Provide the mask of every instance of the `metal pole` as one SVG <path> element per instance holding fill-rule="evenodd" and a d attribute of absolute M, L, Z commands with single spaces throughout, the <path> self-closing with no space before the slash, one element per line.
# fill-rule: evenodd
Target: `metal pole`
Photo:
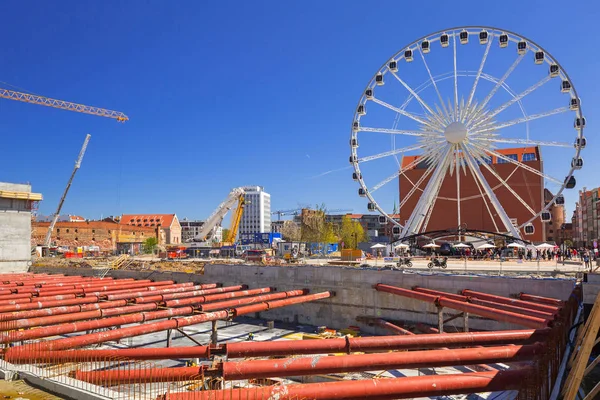
<path fill-rule="evenodd" d="M 469 314 L 470 313 L 466 312 L 464 314 L 464 332 L 469 332 Z"/>
<path fill-rule="evenodd" d="M 438 311 L 438 329 L 439 333 L 443 333 L 444 321 L 443 311 L 443 307 L 439 306 L 437 307 Z"/>

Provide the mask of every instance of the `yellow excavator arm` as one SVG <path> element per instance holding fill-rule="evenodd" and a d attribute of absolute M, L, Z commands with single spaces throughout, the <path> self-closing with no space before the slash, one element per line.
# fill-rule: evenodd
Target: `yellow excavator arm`
<path fill-rule="evenodd" d="M 31 94 L 14 91 L 6 89 L 0 88 L 0 97 L 7 99 L 36 104 L 65 110 L 111 118 L 115 119 L 120 122 L 124 122 L 130 119 L 123 113 L 116 111 L 95 107 L 45 97 Z"/>
<path fill-rule="evenodd" d="M 227 238 L 223 241 L 234 244 L 235 242 L 239 228 L 240 223 L 243 213 L 245 203 L 245 199 L 244 194 L 241 194 L 238 199 L 237 207 L 231 218 L 231 223 Z"/>

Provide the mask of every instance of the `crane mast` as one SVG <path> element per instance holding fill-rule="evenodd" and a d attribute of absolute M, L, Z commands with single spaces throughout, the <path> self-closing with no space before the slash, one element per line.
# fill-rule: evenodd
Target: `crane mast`
<path fill-rule="evenodd" d="M 51 236 L 55 225 L 58 219 L 63 205 L 76 173 L 80 166 L 89 142 L 91 135 L 87 134 L 82 147 L 80 151 L 77 159 L 72 173 L 62 196 L 59 202 L 58 207 L 53 217 L 44 241 L 44 246 L 49 247 L 51 240 Z"/>
<path fill-rule="evenodd" d="M 221 223 L 226 214 L 243 198 L 245 193 L 242 188 L 233 188 L 227 197 L 206 220 L 195 239 L 202 241 L 204 241 L 208 239 L 216 226 Z"/>

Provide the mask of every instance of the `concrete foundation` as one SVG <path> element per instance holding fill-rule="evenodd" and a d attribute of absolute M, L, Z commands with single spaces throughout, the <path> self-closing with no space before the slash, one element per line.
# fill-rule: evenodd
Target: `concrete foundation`
<path fill-rule="evenodd" d="M 129 277 L 139 279 L 174 280 L 178 282 L 192 281 L 205 283 L 218 282 L 227 285 L 247 283 L 251 288 L 271 286 L 281 291 L 307 287 L 313 293 L 329 290 L 336 291 L 336 296 L 330 299 L 291 306 L 262 313 L 256 317 L 279 321 L 318 326 L 325 325 L 332 328 L 341 329 L 357 324 L 356 316 L 368 316 L 411 323 L 419 322 L 438 327 L 438 311 L 435 306 L 424 302 L 377 291 L 372 286 L 377 283 L 383 283 L 404 288 L 418 286 L 455 293 L 463 289 L 467 289 L 510 297 L 521 292 L 564 299 L 568 299 L 575 285 L 575 280 L 469 276 L 465 275 L 435 275 L 339 267 L 317 266 L 267 267 L 263 266 L 206 264 L 204 276 L 177 272 L 143 271 L 111 271 L 109 275 L 119 279 Z M 475 330 L 523 329 L 523 327 L 489 320 L 470 314 L 469 319 L 469 328 Z M 82 268 L 44 268 L 36 267 L 33 272 L 58 273 L 87 276 L 94 275 L 95 270 Z M 462 331 L 462 319 L 456 319 L 445 326 L 445 332 Z M 390 334 L 379 328 L 358 324 L 364 332 L 372 334 Z M 443 309 L 446 316 L 459 312 L 449 309 Z"/>
<path fill-rule="evenodd" d="M 31 263 L 31 200 L 11 198 L 0 196 L 0 273 L 25 272 Z M 0 191 L 31 193 L 31 186 L 24 184 L 16 184 L 0 182 Z"/>

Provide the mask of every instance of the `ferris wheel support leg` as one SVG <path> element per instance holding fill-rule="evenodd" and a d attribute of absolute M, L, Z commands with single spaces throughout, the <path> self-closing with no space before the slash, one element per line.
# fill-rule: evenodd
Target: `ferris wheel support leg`
<path fill-rule="evenodd" d="M 495 194 L 484 177 L 481 171 L 477 166 L 472 156 L 468 150 L 464 145 L 461 145 L 465 159 L 470 168 L 486 193 L 490 201 L 508 232 L 510 232 L 513 237 L 521 239 L 521 235 L 519 231 L 512 223 L 506 212 L 495 195 Z"/>
<path fill-rule="evenodd" d="M 434 195 L 438 190 L 438 188 L 442 183 L 448 168 L 448 164 L 451 157 L 452 147 L 447 145 L 443 152 L 440 162 L 424 190 L 422 195 L 419 199 L 408 221 L 403 228 L 401 235 L 402 238 L 414 233 L 417 233 L 425 218 L 427 211 L 432 204 Z"/>

